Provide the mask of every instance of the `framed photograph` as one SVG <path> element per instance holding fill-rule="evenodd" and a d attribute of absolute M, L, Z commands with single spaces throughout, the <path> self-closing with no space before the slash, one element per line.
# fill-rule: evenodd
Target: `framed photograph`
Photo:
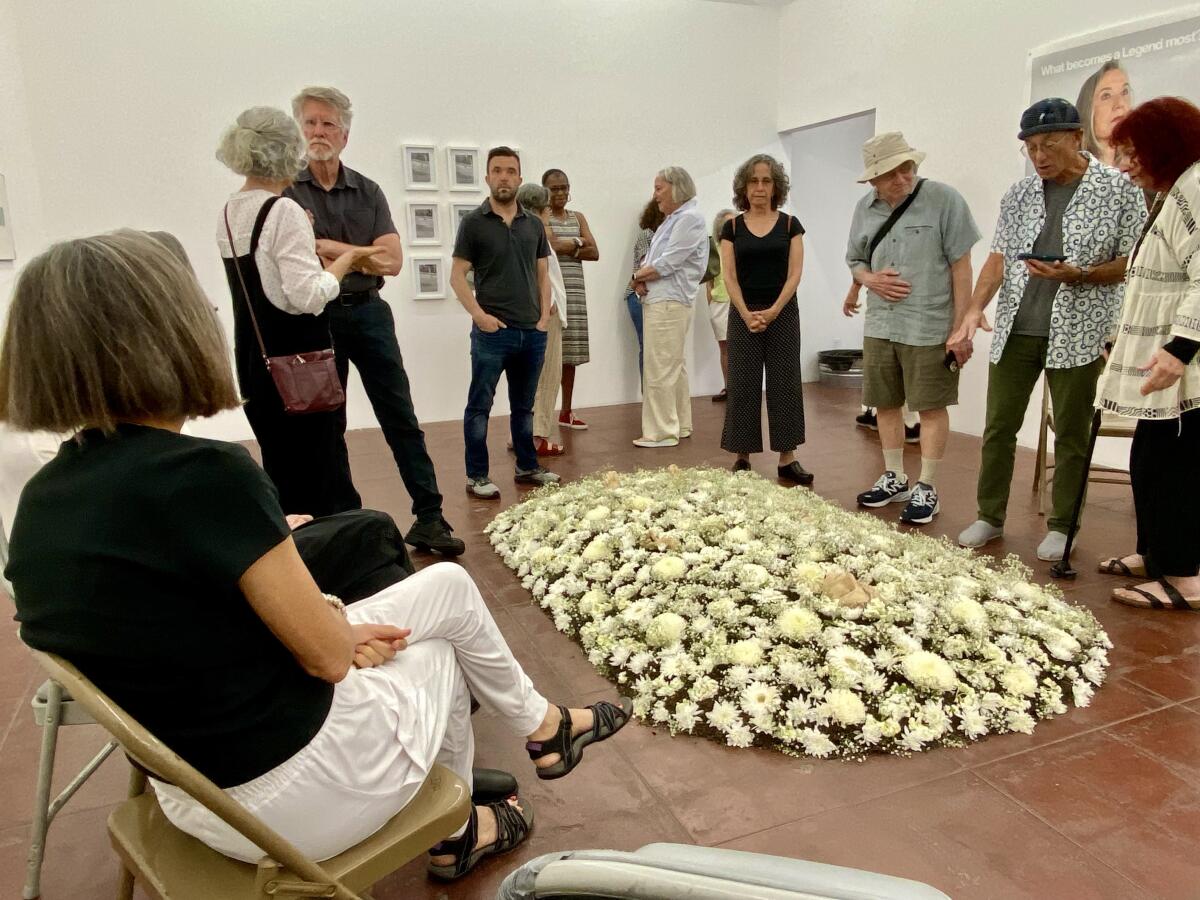
<path fill-rule="evenodd" d="M 409 202 L 407 206 L 408 214 L 408 242 L 413 245 L 437 245 L 441 243 L 438 202 Z"/>
<path fill-rule="evenodd" d="M 11 227 L 9 206 L 7 196 L 4 176 L 0 174 L 0 261 L 10 261 L 15 259 L 15 249 Z"/>
<path fill-rule="evenodd" d="M 474 202 L 453 202 L 448 205 L 449 215 L 449 231 L 448 233 L 451 244 L 456 240 L 459 227 L 464 218 L 473 211 L 479 208 L 479 204 Z"/>
<path fill-rule="evenodd" d="M 420 300 L 431 299 L 443 299 L 446 295 L 446 275 L 444 257 L 414 257 L 410 261 L 414 282 L 414 299 Z"/>
<path fill-rule="evenodd" d="M 481 150 L 477 147 L 461 147 L 451 146 L 446 149 L 447 157 L 448 187 L 452 191 L 479 191 L 482 183 L 481 158 Z"/>
<path fill-rule="evenodd" d="M 435 190 L 439 189 L 437 174 L 435 146 L 431 145 L 407 144 L 403 145 L 405 182 L 408 190 Z"/>

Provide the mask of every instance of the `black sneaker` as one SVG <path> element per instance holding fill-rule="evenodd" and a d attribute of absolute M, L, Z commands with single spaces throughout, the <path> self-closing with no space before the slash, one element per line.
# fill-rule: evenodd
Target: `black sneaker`
<path fill-rule="evenodd" d="M 855 421 L 857 425 L 874 431 L 878 430 L 877 418 L 874 409 L 868 409 L 856 417 Z"/>
<path fill-rule="evenodd" d="M 900 514 L 900 521 L 910 524 L 921 525 L 930 523 L 940 510 L 938 496 L 935 488 L 923 482 L 918 482 L 911 492 L 911 498 Z"/>
<path fill-rule="evenodd" d="M 891 471 L 887 471 L 877 480 L 872 489 L 858 495 L 857 500 L 858 505 L 870 508 L 877 508 L 885 506 L 891 503 L 907 501 L 911 495 L 907 475 L 902 479 Z"/>
<path fill-rule="evenodd" d="M 526 471 L 517 469 L 514 476 L 514 481 L 518 483 L 531 484 L 542 486 L 550 484 L 555 484 L 560 482 L 560 476 L 540 466 L 534 469 Z"/>
<path fill-rule="evenodd" d="M 920 423 L 918 422 L 912 426 L 905 426 L 905 442 L 911 444 L 916 444 L 920 442 L 921 428 Z"/>
<path fill-rule="evenodd" d="M 439 516 L 436 520 L 415 523 L 405 537 L 405 542 L 419 550 L 438 553 L 447 556 L 459 556 L 465 551 L 465 543 L 452 535 L 452 529 L 444 519 Z"/>

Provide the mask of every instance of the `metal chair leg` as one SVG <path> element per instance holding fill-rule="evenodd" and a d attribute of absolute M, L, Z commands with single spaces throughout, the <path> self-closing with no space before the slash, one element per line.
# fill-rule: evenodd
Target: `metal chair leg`
<path fill-rule="evenodd" d="M 45 848 L 46 836 L 50 819 L 50 794 L 56 749 L 57 733 L 61 721 L 62 701 L 62 686 L 50 680 L 48 691 L 34 803 L 30 848 L 27 860 L 27 873 L 22 895 L 23 900 L 33 900 L 40 896 L 40 877 Z"/>

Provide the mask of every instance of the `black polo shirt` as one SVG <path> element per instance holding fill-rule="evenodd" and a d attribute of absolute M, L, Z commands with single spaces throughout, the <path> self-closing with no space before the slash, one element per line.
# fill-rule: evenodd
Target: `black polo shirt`
<path fill-rule="evenodd" d="M 485 199 L 480 207 L 465 217 L 458 230 L 453 256 L 471 262 L 474 271 L 476 300 L 485 312 L 498 318 L 508 326 L 533 329 L 541 317 L 541 304 L 537 281 L 537 261 L 550 255 L 550 246 L 541 220 L 524 212 L 519 206 L 510 226 L 492 210 L 490 199 Z"/>
<path fill-rule="evenodd" d="M 386 198 L 378 184 L 340 163 L 335 185 L 328 192 L 315 180 L 307 167 L 298 174 L 293 185 L 284 191 L 284 195 L 294 200 L 313 215 L 315 236 L 320 239 L 329 239 L 357 246 L 368 246 L 383 235 L 397 233 Z M 341 292 L 362 292 L 380 288 L 384 282 L 383 277 L 350 271 L 341 282 Z"/>

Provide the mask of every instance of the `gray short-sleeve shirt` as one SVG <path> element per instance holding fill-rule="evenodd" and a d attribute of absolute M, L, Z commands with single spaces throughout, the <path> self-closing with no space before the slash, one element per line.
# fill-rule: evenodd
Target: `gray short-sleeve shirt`
<path fill-rule="evenodd" d="M 315 180 L 307 167 L 298 174 L 294 183 L 283 192 L 313 215 L 315 236 L 319 239 L 327 239 L 358 246 L 369 246 L 380 236 L 397 233 L 386 198 L 378 184 L 341 163 L 335 184 L 328 192 Z M 358 293 L 380 288 L 384 282 L 383 277 L 350 271 L 341 282 L 341 293 Z"/>
<path fill-rule="evenodd" d="M 537 260 L 550 256 L 551 250 L 542 221 L 518 208 L 510 226 L 493 210 L 489 199 L 485 199 L 478 208 L 463 218 L 458 230 L 453 256 L 470 262 L 474 271 L 476 299 L 482 309 L 511 327 L 533 329 L 541 317 L 541 303 L 537 279 Z"/>
<path fill-rule="evenodd" d="M 893 267 L 912 287 L 910 295 L 899 302 L 888 302 L 868 290 L 864 335 L 919 347 L 935 345 L 946 341 L 953 321 L 953 300 L 950 271 L 951 264 L 968 252 L 981 236 L 964 199 L 953 187 L 930 180 L 924 180 L 920 193 L 876 249 L 871 260 L 867 260 L 867 251 L 873 237 L 891 215 L 892 209 L 871 190 L 856 206 L 851 225 L 846 260 L 852 271 L 865 267 L 874 272 Z"/>

